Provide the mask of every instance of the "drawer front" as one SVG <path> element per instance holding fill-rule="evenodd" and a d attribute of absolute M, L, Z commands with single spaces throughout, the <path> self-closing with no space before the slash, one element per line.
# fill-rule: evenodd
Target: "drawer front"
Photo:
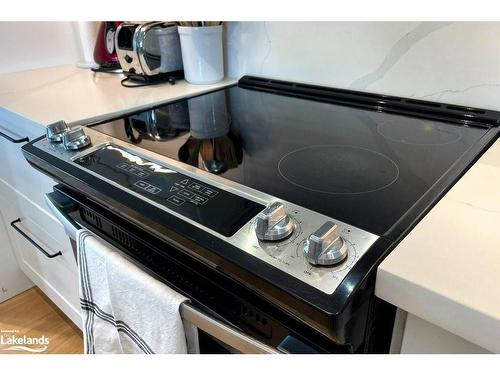
<path fill-rule="evenodd" d="M 12 244 L 20 267 L 27 276 L 48 295 L 51 300 L 77 325 L 81 327 L 81 321 L 79 305 L 78 282 L 78 275 L 76 262 L 69 239 L 66 235 L 62 226 L 57 220 L 43 210 L 33 202 L 4 182 L 0 180 L 0 193 L 5 198 L 2 209 Z M 49 255 L 60 253 L 62 254 L 51 258 L 42 253 L 41 248 Z M 20 218 L 14 225 L 22 232 L 24 236 L 9 224 Z"/>
<path fill-rule="evenodd" d="M 44 194 L 52 191 L 52 187 L 56 184 L 53 180 L 30 166 L 23 156 L 21 148 L 26 142 L 15 143 L 10 140 L 0 136 L 0 159 L 2 164 L 0 168 L 0 178 L 19 191 L 41 207 L 44 207 Z M 36 138 L 44 133 L 44 127 L 23 118 L 0 109 L 0 132 L 15 140 L 17 140 L 27 137 L 31 140 Z"/>

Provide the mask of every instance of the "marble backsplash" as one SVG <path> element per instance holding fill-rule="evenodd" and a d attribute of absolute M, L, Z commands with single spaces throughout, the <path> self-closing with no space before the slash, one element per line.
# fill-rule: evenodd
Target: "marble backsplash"
<path fill-rule="evenodd" d="M 500 110 L 500 22 L 270 22 L 228 22 L 225 30 L 226 72 L 229 77 L 238 78 L 245 74 L 251 74 L 345 88 Z"/>

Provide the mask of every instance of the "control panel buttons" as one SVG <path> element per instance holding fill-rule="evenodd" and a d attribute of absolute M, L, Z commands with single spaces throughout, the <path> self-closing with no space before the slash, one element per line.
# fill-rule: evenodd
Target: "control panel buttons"
<path fill-rule="evenodd" d="M 91 139 L 84 131 L 82 127 L 78 127 L 76 128 L 70 129 L 64 133 L 63 138 L 63 144 L 66 150 L 76 150 L 81 149 L 87 146 L 91 143 Z"/>
<path fill-rule="evenodd" d="M 139 180 L 134 183 L 135 186 L 139 188 L 152 194 L 157 194 L 162 191 L 162 189 L 153 185 L 150 184 L 142 180 Z"/>
<path fill-rule="evenodd" d="M 46 130 L 46 135 L 47 139 L 51 142 L 62 142 L 64 134 L 64 133 L 68 131 L 68 127 L 66 123 L 63 120 L 47 125 Z"/>
<path fill-rule="evenodd" d="M 186 201 L 176 196 L 172 196 L 167 199 L 170 203 L 172 203 L 177 206 L 181 206 Z"/>
<path fill-rule="evenodd" d="M 204 190 L 202 190 L 202 193 L 210 197 L 213 197 L 217 195 L 219 193 L 216 191 L 208 188 L 204 188 Z"/>
<path fill-rule="evenodd" d="M 283 204 L 280 202 L 274 202 L 266 207 L 263 211 L 258 214 L 257 218 L 255 231 L 258 239 L 265 241 L 279 241 L 291 235 L 294 229 L 294 225 L 293 221 L 286 213 Z"/>
<path fill-rule="evenodd" d="M 187 190 L 181 190 L 181 191 L 176 194 L 178 194 L 184 197 L 188 198 L 192 198 L 194 195 L 195 194 Z"/>
<path fill-rule="evenodd" d="M 322 225 L 322 226 L 309 236 L 304 247 L 304 255 L 309 263 L 315 266 L 330 266 L 341 262 L 347 258 L 347 245 L 343 238 L 338 235 L 338 228 L 336 224 L 330 221 L 328 221 Z"/>
<path fill-rule="evenodd" d="M 197 205 L 202 205 L 208 201 L 208 199 L 204 197 L 194 194 L 192 198 L 191 197 L 191 202 Z"/>
<path fill-rule="evenodd" d="M 136 186 L 142 189 L 148 189 L 146 188 L 150 185 L 144 181 L 140 180 L 133 184 Z"/>
<path fill-rule="evenodd" d="M 203 192 L 204 187 L 201 185 L 197 183 L 193 183 L 189 185 L 189 188 L 193 190 L 201 192 L 202 190 Z"/>
<path fill-rule="evenodd" d="M 210 188 L 197 181 L 188 178 L 184 178 L 174 182 L 167 190 L 168 192 L 173 194 L 167 201 L 175 205 L 180 206 L 181 204 L 188 203 L 197 206 L 201 206 L 208 202 L 212 198 L 220 193 L 213 188 Z"/>

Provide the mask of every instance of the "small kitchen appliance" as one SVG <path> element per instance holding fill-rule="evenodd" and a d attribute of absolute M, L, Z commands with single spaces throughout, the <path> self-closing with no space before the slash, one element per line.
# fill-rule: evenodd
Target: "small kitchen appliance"
<path fill-rule="evenodd" d="M 173 22 L 148 22 L 142 23 L 124 22 L 118 28 L 115 35 L 117 53 L 120 65 L 124 73 L 128 79 L 145 82 L 156 82 L 178 77 L 182 76 L 183 68 L 179 37 L 177 29 L 177 24 Z"/>
<path fill-rule="evenodd" d="M 94 60 L 99 66 L 99 68 L 95 68 L 94 71 L 111 71 L 120 69 L 120 66 L 116 52 L 115 43 L 115 33 L 121 22 L 117 21 L 108 21 L 106 22 L 101 22 L 97 36 L 93 54 Z"/>
<path fill-rule="evenodd" d="M 373 295 L 377 266 L 499 135 L 500 113 L 496 111 L 254 77 L 244 76 L 237 84 L 191 98 L 86 124 L 86 128 L 66 130 L 63 123 L 50 124 L 47 135 L 23 145 L 23 153 L 31 165 L 61 182 L 47 197 L 49 205 L 71 236 L 82 226 L 122 250 L 146 270 L 187 297 L 197 312 L 197 322 L 216 321 L 217 329 L 209 331 L 208 343 L 247 352 L 336 353 L 388 352 L 396 309 Z M 201 141 L 211 145 L 209 138 L 229 137 L 240 149 L 238 158 L 231 152 L 197 151 Z M 229 167 L 214 170 L 209 167 L 213 158 Z M 150 129 L 173 129 L 161 136 Z"/>

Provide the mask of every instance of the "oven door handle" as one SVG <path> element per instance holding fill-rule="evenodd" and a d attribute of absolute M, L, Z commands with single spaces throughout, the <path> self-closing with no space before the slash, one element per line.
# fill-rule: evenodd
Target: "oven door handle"
<path fill-rule="evenodd" d="M 76 240 L 77 231 L 82 228 L 78 223 L 69 216 L 67 212 L 75 210 L 75 204 L 67 198 L 56 192 L 45 194 L 45 200 L 47 205 L 51 211 L 57 219 L 63 226 L 66 233 L 72 240 Z"/>
<path fill-rule="evenodd" d="M 282 352 L 261 342 L 244 333 L 239 331 L 220 321 L 206 314 L 194 307 L 189 302 L 184 302 L 180 307 L 180 314 L 182 318 L 222 342 L 242 353 L 259 354 L 278 354 Z"/>

